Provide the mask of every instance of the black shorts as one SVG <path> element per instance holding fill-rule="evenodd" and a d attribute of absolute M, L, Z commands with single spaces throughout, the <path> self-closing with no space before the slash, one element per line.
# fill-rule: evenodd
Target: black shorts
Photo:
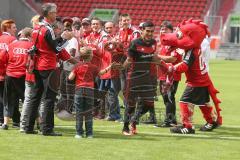
<path fill-rule="evenodd" d="M 130 74 L 130 76 L 128 75 L 126 82 L 126 86 L 124 92 L 125 100 L 128 102 L 133 101 L 131 102 L 135 102 L 139 99 L 141 99 L 150 101 L 154 101 L 154 97 L 156 96 L 157 84 L 157 80 L 155 77 L 151 76 L 149 71 L 135 71 Z"/>
<path fill-rule="evenodd" d="M 190 104 L 192 104 L 201 106 L 207 104 L 205 103 L 209 103 L 210 99 L 209 93 L 208 91 L 208 87 L 193 87 L 187 86 L 185 89 L 183 94 L 181 98 L 180 97 L 180 102 L 192 103 Z"/>
<path fill-rule="evenodd" d="M 156 90 L 154 86 L 150 85 L 147 85 L 143 86 L 139 86 L 130 88 L 127 90 L 126 90 L 124 95 L 127 102 L 132 101 L 137 101 L 137 99 L 141 99 L 150 101 L 154 101 L 154 97 L 156 94 Z"/>

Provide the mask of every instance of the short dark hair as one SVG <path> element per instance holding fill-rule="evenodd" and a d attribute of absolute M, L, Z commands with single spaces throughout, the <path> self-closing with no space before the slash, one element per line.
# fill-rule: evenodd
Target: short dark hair
<path fill-rule="evenodd" d="M 127 13 L 124 13 L 119 16 L 121 17 L 129 17 L 131 16 Z"/>
<path fill-rule="evenodd" d="M 154 27 L 154 23 L 151 21 L 147 21 L 143 23 L 142 28 L 145 29 L 147 27 Z"/>
<path fill-rule="evenodd" d="M 103 23 L 101 19 L 97 17 L 93 17 L 91 20 L 91 24 L 93 20 L 99 21 L 101 26 L 102 24 L 103 26 Z"/>
<path fill-rule="evenodd" d="M 131 20 L 131 18 L 130 14 L 126 13 L 122 13 L 124 14 L 120 14 L 119 19 L 120 20 L 122 20 L 122 17 L 130 17 Z"/>
<path fill-rule="evenodd" d="M 172 32 L 173 30 L 173 26 L 171 22 L 166 20 L 162 22 L 160 27 L 163 28 L 161 27 L 165 27 L 171 30 Z"/>

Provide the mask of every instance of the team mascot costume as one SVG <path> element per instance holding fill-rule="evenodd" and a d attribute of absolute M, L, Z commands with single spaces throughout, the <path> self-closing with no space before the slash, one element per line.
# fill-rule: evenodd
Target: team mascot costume
<path fill-rule="evenodd" d="M 221 108 L 220 110 L 219 104 L 222 102 L 217 98 L 216 94 L 220 92 L 215 88 L 210 78 L 205 65 L 201 52 L 201 44 L 203 40 L 206 36 L 210 36 L 207 25 L 200 20 L 196 20 L 188 19 L 190 20 L 185 20 L 181 23 L 178 26 L 175 33 L 171 33 L 161 34 L 161 44 L 183 49 L 185 50 L 185 54 L 182 62 L 175 65 L 167 64 L 162 61 L 162 66 L 166 68 L 169 75 L 170 75 L 174 72 L 185 73 L 186 77 L 186 81 L 187 85 L 182 96 L 180 100 L 180 114 L 181 118 L 182 126 L 176 126 L 170 129 L 171 133 L 186 134 L 194 134 L 195 130 L 192 122 L 193 110 L 195 105 L 199 106 L 204 118 L 208 122 L 199 129 L 202 131 L 211 131 L 217 127 L 222 124 L 222 118 L 220 114 Z M 210 96 L 215 106 L 215 111 L 209 103 L 210 101 Z"/>

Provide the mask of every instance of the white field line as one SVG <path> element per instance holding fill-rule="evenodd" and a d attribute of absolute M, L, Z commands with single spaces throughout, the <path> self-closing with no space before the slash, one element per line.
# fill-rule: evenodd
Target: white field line
<path fill-rule="evenodd" d="M 117 123 L 114 125 L 99 125 L 93 127 L 95 128 L 114 128 L 119 126 L 123 126 L 123 124 L 115 122 Z M 68 128 L 75 127 L 75 123 L 74 125 L 55 125 L 56 128 Z M 223 125 L 218 128 L 224 127 L 223 128 L 227 127 L 225 128 L 239 128 L 240 130 L 240 125 Z M 149 125 L 141 124 L 137 126 L 142 127 L 144 127 L 142 126 L 149 128 L 156 128 L 152 126 L 154 125 Z"/>
<path fill-rule="evenodd" d="M 240 135 L 239 137 L 233 136 L 228 136 L 224 135 L 220 136 L 216 135 L 211 135 L 195 134 L 189 134 L 185 135 L 181 134 L 175 134 L 168 132 L 170 133 L 164 133 L 148 132 L 141 132 L 141 128 L 139 134 L 139 135 L 143 134 L 156 135 L 162 136 L 177 137 L 191 137 L 211 139 L 211 138 L 218 139 L 223 139 L 236 140 L 240 140 Z M 93 128 L 113 128 L 122 126 L 122 124 L 115 124 L 117 125 L 100 126 L 96 126 Z M 75 126 L 56 126 L 56 128 L 75 128 Z M 226 125 L 222 126 L 224 127 L 235 128 L 240 128 L 240 126 Z M 101 129 L 101 131 L 110 132 L 118 132 L 116 131 Z M 119 132 L 119 136 L 121 134 L 120 130 Z M 149 126 L 152 127 L 154 126 Z M 147 126 L 146 124 L 145 126 Z"/>

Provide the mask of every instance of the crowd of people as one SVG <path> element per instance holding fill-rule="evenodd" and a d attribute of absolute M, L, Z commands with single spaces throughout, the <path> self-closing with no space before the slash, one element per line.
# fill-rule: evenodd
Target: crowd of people
<path fill-rule="evenodd" d="M 62 134 L 54 131 L 54 111 L 59 118 L 76 120 L 76 138 L 83 138 L 85 133 L 88 138 L 93 138 L 93 119 L 105 119 L 109 121 L 123 121 L 123 127 L 122 134 L 128 136 L 137 134 L 137 125 L 141 117 L 149 111 L 151 121 L 158 127 L 172 127 L 170 132 L 184 134 L 192 134 L 196 132 L 189 118 L 191 107 L 195 104 L 199 106 L 207 123 L 200 128 L 201 131 L 211 131 L 219 125 L 213 113 L 213 109 L 209 104 L 209 93 L 206 86 L 187 86 L 180 104 L 181 110 L 181 126 L 177 123 L 176 112 L 176 103 L 175 96 L 182 73 L 187 71 L 185 64 L 191 69 L 194 65 L 192 72 L 203 71 L 204 78 L 208 77 L 206 66 L 195 66 L 194 62 L 198 63 L 190 49 L 181 49 L 175 46 L 157 42 L 154 37 L 154 24 L 149 19 L 135 27 L 131 23 L 131 18 L 129 14 L 120 14 L 118 25 L 111 21 L 103 22 L 98 18 L 94 17 L 92 19 L 86 18 L 80 19 L 76 17 L 57 17 L 57 6 L 53 3 L 44 3 L 42 7 L 42 14 L 32 17 L 32 28 L 27 27 L 19 31 L 16 38 L 17 27 L 14 20 L 6 19 L 1 22 L 0 47 L 0 124 L 2 130 L 8 130 L 10 118 L 14 127 L 20 127 L 20 132 L 28 134 L 39 134 L 34 128 L 35 123 L 43 136 L 61 136 Z M 162 123 L 157 123 L 154 102 L 156 97 L 158 82 L 162 98 L 166 109 L 165 118 Z M 180 33 L 168 20 L 162 22 L 159 35 Z M 122 90 L 123 95 L 124 117 L 120 114 L 119 94 Z M 19 108 L 21 100 L 22 104 L 21 114 Z M 85 122 L 85 132 L 82 126 Z M 181 65 L 186 70 L 181 70 Z"/>

